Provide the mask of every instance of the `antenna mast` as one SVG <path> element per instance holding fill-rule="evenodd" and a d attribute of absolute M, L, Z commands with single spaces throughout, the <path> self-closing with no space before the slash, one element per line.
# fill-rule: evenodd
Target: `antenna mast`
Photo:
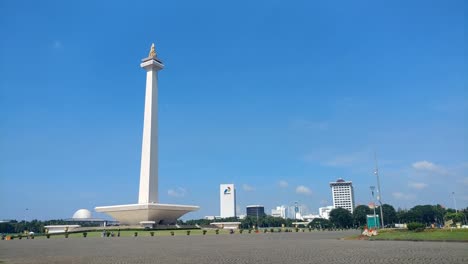
<path fill-rule="evenodd" d="M 377 200 L 379 201 L 380 205 L 380 215 L 382 228 L 384 228 L 384 221 L 382 201 L 381 198 L 382 198 L 381 194 L 380 181 L 378 168 L 377 155 L 375 151 L 374 153 L 375 165 L 375 169 L 374 174 L 376 175 L 377 179 Z"/>

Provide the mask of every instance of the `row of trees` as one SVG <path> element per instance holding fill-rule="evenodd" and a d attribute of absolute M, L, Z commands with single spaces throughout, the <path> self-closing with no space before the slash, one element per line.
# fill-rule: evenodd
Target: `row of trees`
<path fill-rule="evenodd" d="M 385 226 L 392 226 L 396 223 L 403 223 L 418 222 L 427 225 L 434 224 L 439 225 L 443 225 L 445 221 L 450 220 L 457 222 L 467 223 L 468 213 L 468 207 L 458 212 L 453 209 L 446 209 L 440 205 L 419 205 L 407 210 L 397 210 L 391 205 L 383 203 L 382 208 Z M 373 210 L 365 205 L 359 205 L 354 210 L 352 215 L 348 210 L 341 208 L 336 208 L 331 211 L 329 220 L 325 219 L 314 219 L 308 226 L 315 228 L 356 228 L 365 226 L 367 223 L 367 215 L 373 215 Z M 279 227 L 283 225 L 290 228 L 296 220 L 290 219 L 285 219 L 268 216 L 262 216 L 257 219 L 256 217 L 247 217 L 244 219 L 230 218 L 220 219 L 215 221 L 224 221 L 228 222 L 237 221 L 241 221 L 241 228 L 264 227 Z M 202 225 L 209 225 L 213 220 L 200 219 L 186 221 L 185 224 L 193 225 L 197 224 Z M 376 213 L 380 215 L 380 208 L 376 208 Z"/>
<path fill-rule="evenodd" d="M 433 224 L 442 225 L 448 220 L 452 220 L 456 223 L 458 222 L 468 224 L 468 207 L 458 212 L 453 209 L 447 209 L 439 205 L 418 205 L 408 210 L 400 210 L 396 211 L 393 206 L 387 204 L 383 204 L 382 207 L 384 222 L 385 226 L 391 226 L 396 223 L 403 223 L 418 222 L 427 225 Z M 334 209 L 330 213 L 330 223 L 335 226 L 340 228 L 361 227 L 367 224 L 367 215 L 372 215 L 374 211 L 365 205 L 360 205 L 355 208 L 353 214 L 346 210 L 341 208 Z M 376 213 L 380 215 L 380 208 L 376 208 Z"/>
<path fill-rule="evenodd" d="M 468 225 L 468 207 L 457 212 L 453 209 L 447 209 L 439 205 L 418 205 L 408 210 L 395 210 L 394 207 L 385 203 L 382 207 L 385 225 L 392 225 L 396 223 L 403 223 L 418 222 L 427 225 L 434 224 L 439 225 L 443 225 L 445 221 L 450 220 L 456 223 L 460 222 Z M 374 213 L 367 205 L 359 205 L 354 210 L 353 215 L 347 209 L 339 208 L 333 209 L 330 213 L 330 219 L 315 219 L 307 225 L 314 228 L 357 228 L 366 225 L 367 221 L 367 216 Z M 231 218 L 220 219 L 215 221 L 236 222 L 241 221 L 241 228 L 246 229 L 256 227 L 264 228 L 269 227 L 293 227 L 293 222 L 298 221 L 293 219 L 286 219 L 264 215 L 259 217 L 247 217 L 243 219 Z M 0 223 L 0 233 L 18 233 L 26 231 L 43 232 L 44 226 L 51 225 L 68 224 L 63 220 L 54 220 L 44 221 L 34 220 L 29 222 L 23 221 L 13 221 Z M 186 221 L 178 220 L 178 225 L 196 225 L 207 226 L 214 220 L 199 219 L 197 220 L 190 220 Z M 380 208 L 375 210 L 379 215 Z"/>

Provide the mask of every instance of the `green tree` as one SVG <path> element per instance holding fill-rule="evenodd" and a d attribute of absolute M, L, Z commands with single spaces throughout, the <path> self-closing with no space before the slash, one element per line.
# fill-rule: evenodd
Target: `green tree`
<path fill-rule="evenodd" d="M 445 214 L 444 219 L 447 220 L 451 220 L 455 223 L 459 223 L 463 222 L 464 218 L 464 214 L 460 212 L 456 213 L 457 212 L 451 213 L 449 213 L 449 212 Z"/>
<path fill-rule="evenodd" d="M 316 218 L 308 225 L 314 228 L 321 229 L 327 229 L 332 227 L 332 225 L 330 221 L 326 219 L 318 218 Z"/>
<path fill-rule="evenodd" d="M 385 225 L 397 223 L 398 221 L 397 215 L 395 210 L 394 207 L 388 204 L 384 204 L 383 203 L 382 208 L 384 219 L 384 223 Z"/>
<path fill-rule="evenodd" d="M 445 212 L 443 208 L 439 205 L 434 206 L 432 205 L 418 205 L 412 208 L 408 211 L 413 213 L 416 219 L 416 221 L 422 223 L 427 224 L 438 223 L 442 223 L 444 214 Z"/>
<path fill-rule="evenodd" d="M 364 205 L 360 205 L 356 207 L 355 208 L 353 212 L 353 222 L 355 226 L 363 226 L 367 224 L 367 216 L 368 214 L 372 214 L 372 211 L 368 206 Z"/>
<path fill-rule="evenodd" d="M 342 228 L 348 228 L 352 227 L 353 223 L 353 218 L 351 213 L 347 210 L 343 208 L 334 208 L 330 213 L 330 221 L 335 227 Z"/>

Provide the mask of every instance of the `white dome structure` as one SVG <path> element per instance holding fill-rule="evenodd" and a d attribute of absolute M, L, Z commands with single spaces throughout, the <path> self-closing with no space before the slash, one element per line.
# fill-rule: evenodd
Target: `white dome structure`
<path fill-rule="evenodd" d="M 91 217 L 91 212 L 89 210 L 85 209 L 80 209 L 78 210 L 74 213 L 72 218 L 75 219 L 90 219 Z"/>

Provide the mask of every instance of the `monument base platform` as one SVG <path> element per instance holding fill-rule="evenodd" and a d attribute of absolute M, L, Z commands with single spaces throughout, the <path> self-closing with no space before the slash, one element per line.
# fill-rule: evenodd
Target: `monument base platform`
<path fill-rule="evenodd" d="M 144 221 L 154 221 L 156 225 L 167 224 L 176 224 L 176 220 L 185 214 L 199 209 L 199 206 L 198 206 L 167 204 L 151 203 L 145 204 L 130 204 L 126 205 L 104 206 L 95 207 L 95 212 L 106 213 L 112 217 L 122 225 L 137 225 Z"/>

